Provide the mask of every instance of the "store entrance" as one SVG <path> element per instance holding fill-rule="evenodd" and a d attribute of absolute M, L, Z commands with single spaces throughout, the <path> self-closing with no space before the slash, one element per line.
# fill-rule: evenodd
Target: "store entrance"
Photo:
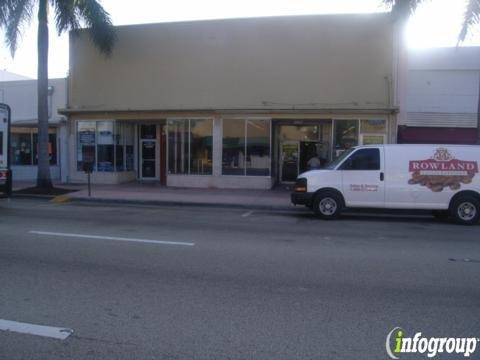
<path fill-rule="evenodd" d="M 165 182 L 164 168 L 165 160 L 164 141 L 165 143 L 164 125 L 158 124 L 141 124 L 139 127 L 139 176 L 140 180 L 159 180 L 163 185 Z"/>
<path fill-rule="evenodd" d="M 319 168 L 329 161 L 330 155 L 331 121 L 325 120 L 318 120 L 314 122 L 309 121 L 304 124 L 300 125 L 279 124 L 277 131 L 277 135 L 280 140 L 278 144 L 278 179 L 280 183 L 290 183 L 294 182 L 299 174 L 308 170 Z"/>
<path fill-rule="evenodd" d="M 281 165 L 280 174 L 281 182 L 294 182 L 299 174 L 308 170 L 317 169 L 321 168 L 327 160 L 320 158 L 322 143 L 317 141 L 285 141 L 281 143 Z"/>

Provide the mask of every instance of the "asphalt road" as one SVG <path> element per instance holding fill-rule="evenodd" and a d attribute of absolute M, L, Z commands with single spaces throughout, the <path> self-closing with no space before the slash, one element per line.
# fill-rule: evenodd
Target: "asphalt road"
<path fill-rule="evenodd" d="M 384 340 L 391 329 L 400 325 L 410 336 L 419 331 L 425 336 L 480 337 L 480 226 L 466 227 L 440 223 L 429 217 L 351 215 L 334 222 L 319 221 L 302 209 L 286 212 L 269 212 L 199 207 L 162 207 L 79 204 L 52 204 L 42 200 L 0 200 L 0 319 L 39 325 L 70 328 L 75 332 L 65 340 L 0 331 L 0 359 L 274 359 L 387 359 Z M 138 242 L 143 240 L 188 243 L 182 244 Z M 471 358 L 480 358 L 479 348 Z M 464 358 L 451 355 L 437 358 Z"/>

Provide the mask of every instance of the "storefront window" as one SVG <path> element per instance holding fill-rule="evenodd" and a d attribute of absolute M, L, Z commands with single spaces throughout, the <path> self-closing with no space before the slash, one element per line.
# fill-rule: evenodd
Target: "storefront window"
<path fill-rule="evenodd" d="M 113 134 L 114 123 L 111 121 L 101 121 L 97 123 L 97 171 L 102 172 L 110 172 L 114 171 L 114 132 Z"/>
<path fill-rule="evenodd" d="M 12 128 L 11 141 L 11 157 L 13 165 L 38 165 L 38 130 L 35 128 Z M 48 146 L 50 165 L 57 165 L 57 144 L 56 129 L 49 129 L 49 141 Z"/>
<path fill-rule="evenodd" d="M 50 165 L 56 165 L 57 163 L 57 151 L 56 134 L 54 133 L 49 133 L 48 137 L 49 139 L 48 145 L 48 149 Z M 32 134 L 33 138 L 33 148 L 32 146 L 33 154 L 33 161 L 34 165 L 38 165 L 38 135 L 36 131 Z"/>
<path fill-rule="evenodd" d="M 280 128 L 280 139 L 284 140 L 313 141 L 319 141 L 319 127 L 316 125 L 282 125 Z"/>
<path fill-rule="evenodd" d="M 79 121 L 77 124 L 77 170 L 83 171 L 83 162 L 96 163 L 96 123 L 92 121 Z"/>
<path fill-rule="evenodd" d="M 125 141 L 124 124 L 121 122 L 116 122 L 115 127 L 115 133 L 114 137 L 115 143 L 115 171 L 125 171 L 125 147 L 124 145 Z"/>
<path fill-rule="evenodd" d="M 245 124 L 244 120 L 223 120 L 223 146 L 222 175 L 245 175 L 245 154 L 246 148 L 245 137 Z"/>
<path fill-rule="evenodd" d="M 104 172 L 123 171 L 132 171 L 134 167 L 134 125 L 125 123 L 120 121 L 77 121 L 77 171 L 83 171 L 83 162 L 93 162 L 94 171 Z"/>
<path fill-rule="evenodd" d="M 334 127 L 334 157 L 340 156 L 342 152 L 349 149 L 354 146 L 358 146 L 359 124 L 359 120 L 335 120 Z"/>
<path fill-rule="evenodd" d="M 247 166 L 246 175 L 255 176 L 270 176 L 270 125 L 268 120 L 247 120 Z"/>
<path fill-rule="evenodd" d="M 212 174 L 212 120 L 200 119 L 202 120 L 190 120 L 190 174 L 208 175 Z"/>
<path fill-rule="evenodd" d="M 188 120 L 184 119 L 168 120 L 168 143 L 169 173 L 174 174 L 188 174 Z"/>
<path fill-rule="evenodd" d="M 172 119 L 168 121 L 168 168 L 170 174 L 185 174 L 208 175 L 212 175 L 212 143 L 213 121 L 210 119 Z"/>
<path fill-rule="evenodd" d="M 386 140 L 386 119 L 373 119 L 371 120 L 360 120 L 361 144 L 363 145 L 367 145 L 384 144 Z"/>
<path fill-rule="evenodd" d="M 134 168 L 134 125 L 132 124 L 126 124 L 124 125 L 125 137 L 125 157 L 126 155 L 125 167 L 127 171 L 132 171 Z"/>
<path fill-rule="evenodd" d="M 222 174 L 227 175 L 270 176 L 270 120 L 244 120 L 232 119 L 223 121 L 223 135 Z"/>
<path fill-rule="evenodd" d="M 32 140 L 30 132 L 26 133 L 13 133 L 13 131 L 11 135 L 12 163 L 14 165 L 32 165 Z"/>
<path fill-rule="evenodd" d="M 386 120 L 384 119 L 376 119 L 374 120 L 360 120 L 361 124 L 360 131 L 361 129 L 361 133 L 374 134 L 385 134 L 386 132 Z"/>

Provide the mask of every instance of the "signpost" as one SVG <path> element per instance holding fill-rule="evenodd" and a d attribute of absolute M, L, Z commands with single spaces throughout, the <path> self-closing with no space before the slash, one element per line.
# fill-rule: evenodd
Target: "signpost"
<path fill-rule="evenodd" d="M 82 150 L 82 157 L 83 161 L 82 165 L 83 167 L 83 171 L 87 174 L 88 188 L 88 197 L 92 196 L 92 188 L 90 178 L 92 174 L 95 161 L 95 148 L 91 149 L 93 148 L 89 146 L 84 146 Z"/>
<path fill-rule="evenodd" d="M 83 161 L 83 171 L 87 174 L 88 188 L 88 196 L 91 197 L 91 174 L 93 171 L 93 165 L 94 165 L 92 161 Z"/>

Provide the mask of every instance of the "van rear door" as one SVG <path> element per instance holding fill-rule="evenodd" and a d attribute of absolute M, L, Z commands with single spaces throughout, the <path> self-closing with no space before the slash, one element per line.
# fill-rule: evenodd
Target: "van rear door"
<path fill-rule="evenodd" d="M 377 207 L 381 208 L 385 206 L 384 156 L 384 150 L 382 146 L 377 147 L 372 147 L 360 148 L 355 151 L 340 165 L 339 169 L 342 174 L 342 191 L 345 198 L 346 206 L 367 207 Z"/>

